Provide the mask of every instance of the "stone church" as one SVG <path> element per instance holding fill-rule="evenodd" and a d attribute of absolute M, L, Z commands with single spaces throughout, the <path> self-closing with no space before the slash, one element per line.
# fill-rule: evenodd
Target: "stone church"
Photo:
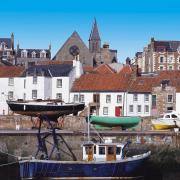
<path fill-rule="evenodd" d="M 109 64 L 115 62 L 117 62 L 117 50 L 113 50 L 109 48 L 109 44 L 107 43 L 103 44 L 102 48 L 101 45 L 101 39 L 99 33 L 97 23 L 95 18 L 93 25 L 90 35 L 89 40 L 89 46 L 88 48 L 76 31 L 75 30 L 72 34 L 58 51 L 54 57 L 53 60 L 64 61 L 73 60 L 78 54 L 80 60 L 84 66 L 90 65 L 91 66 L 97 66 L 100 64 L 104 63 Z"/>

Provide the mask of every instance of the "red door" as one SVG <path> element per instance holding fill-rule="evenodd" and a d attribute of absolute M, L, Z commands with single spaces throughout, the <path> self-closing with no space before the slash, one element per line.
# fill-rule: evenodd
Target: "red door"
<path fill-rule="evenodd" d="M 117 106 L 116 108 L 115 106 L 115 116 L 119 116 L 118 117 L 122 115 L 122 107 L 121 106 Z"/>

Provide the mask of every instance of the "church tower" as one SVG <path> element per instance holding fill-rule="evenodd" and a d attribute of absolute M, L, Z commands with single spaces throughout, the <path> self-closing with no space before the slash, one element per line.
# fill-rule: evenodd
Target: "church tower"
<path fill-rule="evenodd" d="M 101 41 L 100 36 L 98 30 L 96 19 L 95 18 L 93 25 L 89 39 L 89 51 L 92 53 L 100 53 L 101 49 Z"/>

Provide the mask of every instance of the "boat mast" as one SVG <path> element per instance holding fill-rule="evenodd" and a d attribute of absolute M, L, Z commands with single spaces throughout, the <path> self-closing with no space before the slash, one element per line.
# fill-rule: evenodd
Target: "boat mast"
<path fill-rule="evenodd" d="M 88 116 L 88 142 L 90 142 L 90 105 L 88 103 L 88 114 L 87 112 Z"/>

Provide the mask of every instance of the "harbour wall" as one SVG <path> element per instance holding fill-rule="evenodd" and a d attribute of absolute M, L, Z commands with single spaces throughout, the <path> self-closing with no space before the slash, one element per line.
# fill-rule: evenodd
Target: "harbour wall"
<path fill-rule="evenodd" d="M 94 140 L 100 140 L 99 136 L 104 137 L 115 137 L 114 142 L 125 142 L 130 139 L 133 143 L 130 146 L 130 152 L 135 154 L 151 150 L 152 154 L 145 168 L 146 170 L 144 175 L 144 179 L 148 180 L 152 179 L 157 180 L 172 180 L 180 179 L 180 175 L 179 171 L 180 167 L 180 134 L 172 131 L 164 131 L 160 132 L 156 131 L 150 131 L 151 127 L 150 123 L 147 123 L 151 120 L 143 119 L 143 120 L 137 129 L 130 130 L 126 131 L 121 131 L 120 129 L 116 128 L 110 131 L 99 131 L 99 134 L 94 130 L 91 131 L 91 137 Z M 17 161 L 17 157 L 21 157 L 34 156 L 37 150 L 37 139 L 36 134 L 37 130 L 33 128 L 38 125 L 38 120 L 23 116 L 1 116 L 0 119 L 0 164 L 15 162 Z M 81 145 L 83 141 L 87 139 L 87 135 L 84 130 L 87 129 L 87 124 L 84 117 L 72 117 L 70 116 L 65 119 L 63 123 L 59 124 L 58 126 L 62 126 L 64 130 L 63 132 L 59 132 L 63 137 L 71 150 L 75 155 L 78 160 L 82 159 L 82 152 Z M 10 166 L 6 167 L 0 166 L 0 179 L 4 179 L 4 173 L 8 174 L 8 179 L 15 180 L 19 178 L 18 170 L 16 170 Z M 64 152 L 68 152 L 68 150 L 64 143 L 60 143 L 60 147 L 65 151 L 61 152 L 61 160 L 72 160 L 72 157 L 68 155 Z M 48 128 L 46 123 L 42 126 L 44 130 Z M 53 142 L 52 136 L 48 140 L 49 142 Z M 51 150 L 51 145 L 47 144 L 48 149 Z M 55 158 L 56 154 L 52 157 Z"/>

